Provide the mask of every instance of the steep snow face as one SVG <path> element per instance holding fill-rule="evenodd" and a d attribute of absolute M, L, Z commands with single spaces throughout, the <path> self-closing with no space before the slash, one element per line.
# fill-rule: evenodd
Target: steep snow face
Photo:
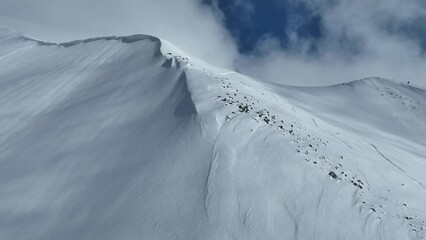
<path fill-rule="evenodd" d="M 171 44 L 153 37 L 140 35 L 91 39 L 61 44 L 38 42 L 2 29 L 0 36 L 0 176 L 0 239 L 307 239 L 425 239 L 426 199 L 426 145 L 425 141 L 426 95 L 424 90 L 383 80 L 373 79 L 324 88 L 300 88 L 266 85 L 245 76 L 209 65 L 184 53 Z"/>
<path fill-rule="evenodd" d="M 196 119 L 195 109 L 187 88 L 186 77 L 182 69 L 162 67 L 166 61 L 159 51 L 160 43 L 158 39 L 144 36 L 92 40 L 60 45 L 51 45 L 20 39 L 15 36 L 3 36 L 2 41 L 0 111 L 2 117 L 0 147 L 1 170 L 0 239 L 153 239 L 157 238 L 170 239 L 176 235 L 200 237 L 204 226 L 204 180 L 209 164 L 210 145 L 201 138 L 201 129 Z M 192 233 L 187 231 L 192 228 L 199 229 Z"/>

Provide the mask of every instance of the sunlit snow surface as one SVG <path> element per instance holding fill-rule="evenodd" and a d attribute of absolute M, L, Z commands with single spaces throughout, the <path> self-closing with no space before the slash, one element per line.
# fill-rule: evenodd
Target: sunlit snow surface
<path fill-rule="evenodd" d="M 426 238 L 426 91 L 415 87 L 377 78 L 320 88 L 303 88 L 269 85 L 233 72 L 213 67 L 182 52 L 171 44 L 149 36 L 110 37 L 56 44 L 34 41 L 7 30 L 0 31 L 0 239 L 221 239 L 296 239 L 303 240 L 372 239 L 397 240 Z"/>

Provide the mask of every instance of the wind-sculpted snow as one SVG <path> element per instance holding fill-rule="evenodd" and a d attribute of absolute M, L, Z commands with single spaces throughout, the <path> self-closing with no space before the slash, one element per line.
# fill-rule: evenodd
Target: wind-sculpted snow
<path fill-rule="evenodd" d="M 99 38 L 55 44 L 28 39 L 7 31 L 0 32 L 0 239 L 252 239 L 396 239 L 425 239 L 426 199 L 426 144 L 422 137 L 426 132 L 426 95 L 424 90 L 386 80 L 370 79 L 325 88 L 301 88 L 267 85 L 237 73 L 213 67 L 184 53 L 166 41 L 143 35 Z"/>
<path fill-rule="evenodd" d="M 135 34 L 137 35 L 125 36 L 116 36 L 102 37 L 85 39 L 62 43 L 53 43 L 35 40 L 36 39 L 27 38 L 22 36 L 21 39 L 36 42 L 41 45 L 47 45 L 45 46 L 56 45 L 66 47 L 72 47 L 76 45 L 81 44 L 99 41 L 109 41 L 113 40 L 116 41 L 120 41 L 124 43 L 132 43 L 145 40 L 149 40 L 161 44 L 160 40 L 157 38 L 152 36 L 139 34 Z"/>

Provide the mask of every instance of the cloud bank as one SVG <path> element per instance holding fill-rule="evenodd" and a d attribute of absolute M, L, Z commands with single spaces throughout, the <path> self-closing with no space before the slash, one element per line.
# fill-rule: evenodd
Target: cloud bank
<path fill-rule="evenodd" d="M 286 29 L 292 40 L 290 48 L 284 49 L 279 45 L 279 39 L 267 36 L 259 41 L 255 52 L 249 56 L 240 58 L 237 64 L 239 70 L 254 76 L 275 82 L 294 85 L 327 85 L 375 76 L 412 82 L 422 86 L 426 86 L 426 66 L 425 49 L 423 45 L 426 41 L 426 28 L 421 29 L 417 26 L 426 26 L 426 5 L 424 1 L 410 0 L 395 0 L 383 1 L 361 0 L 354 1 L 346 0 L 302 0 L 311 11 L 311 13 L 320 17 L 322 35 L 320 39 L 301 39 L 293 28 Z M 287 1 L 275 0 L 280 7 L 286 7 Z"/>

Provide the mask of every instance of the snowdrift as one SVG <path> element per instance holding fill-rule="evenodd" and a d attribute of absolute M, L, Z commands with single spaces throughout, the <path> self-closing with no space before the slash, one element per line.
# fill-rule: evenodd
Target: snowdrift
<path fill-rule="evenodd" d="M 56 44 L 29 39 L 7 30 L 0 30 L 0 239 L 284 239 L 396 239 L 425 239 L 426 197 L 426 90 L 383 79 L 367 79 L 330 87 L 306 88 L 270 85 L 225 69 L 220 69 L 193 58 L 167 42 L 151 36 L 106 37 Z"/>

